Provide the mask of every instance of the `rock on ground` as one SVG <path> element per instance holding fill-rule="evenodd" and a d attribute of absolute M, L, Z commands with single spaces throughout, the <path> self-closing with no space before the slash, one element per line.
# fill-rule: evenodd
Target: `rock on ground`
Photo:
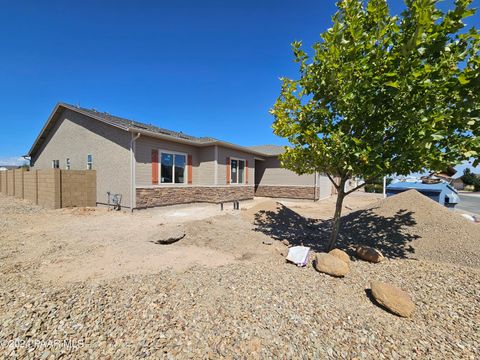
<path fill-rule="evenodd" d="M 350 263 L 350 258 L 348 254 L 346 252 L 339 249 L 334 249 L 329 252 L 330 255 L 334 256 L 348 264 Z"/>
<path fill-rule="evenodd" d="M 379 250 L 366 246 L 358 246 L 356 250 L 356 255 L 361 259 L 369 262 L 376 263 L 383 261 L 385 259 Z"/>
<path fill-rule="evenodd" d="M 415 306 L 410 297 L 406 292 L 393 285 L 386 283 L 378 281 L 371 281 L 371 287 L 372 295 L 377 302 L 392 312 L 402 317 L 410 317 L 415 309 Z"/>
<path fill-rule="evenodd" d="M 325 273 L 332 276 L 339 277 L 344 277 L 349 271 L 349 267 L 347 263 L 337 257 L 327 253 L 318 253 L 315 258 L 315 268 L 320 272 Z"/>

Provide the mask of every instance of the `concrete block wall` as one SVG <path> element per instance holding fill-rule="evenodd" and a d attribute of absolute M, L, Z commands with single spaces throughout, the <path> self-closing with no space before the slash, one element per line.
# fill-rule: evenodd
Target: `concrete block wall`
<path fill-rule="evenodd" d="M 37 170 L 38 198 L 38 205 L 46 208 L 53 209 L 57 209 L 61 207 L 60 180 L 61 169 L 51 169 L 49 170 Z"/>
<path fill-rule="evenodd" d="M 72 170 L 68 171 L 61 171 L 61 207 L 87 206 L 92 207 L 96 206 L 96 171 L 78 170 Z"/>
<path fill-rule="evenodd" d="M 5 195 L 7 195 L 7 171 L 0 171 L 0 192 Z"/>
<path fill-rule="evenodd" d="M 22 199 L 24 190 L 23 187 L 23 178 L 25 170 L 23 169 L 15 169 L 14 171 L 13 169 L 14 175 L 14 184 L 15 182 L 14 191 L 14 197 Z"/>
<path fill-rule="evenodd" d="M 14 170 L 9 170 L 8 169 L 6 178 L 7 186 L 7 195 L 12 196 L 16 195 L 15 194 L 15 182 L 14 180 L 15 174 Z"/>
<path fill-rule="evenodd" d="M 73 207 L 96 206 L 96 171 L 90 170 L 67 170 L 53 169 L 26 171 L 22 169 L 5 171 L 0 172 L 0 190 L 4 194 L 27 200 L 46 208 L 52 209 L 56 209 L 64 207 Z"/>
<path fill-rule="evenodd" d="M 23 175 L 24 184 L 23 182 L 24 191 L 24 199 L 28 200 L 35 204 L 38 204 L 38 192 L 37 175 L 37 171 L 26 171 Z"/>

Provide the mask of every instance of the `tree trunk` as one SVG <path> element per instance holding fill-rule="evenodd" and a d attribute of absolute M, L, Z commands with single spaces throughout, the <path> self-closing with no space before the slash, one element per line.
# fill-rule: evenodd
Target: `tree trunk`
<path fill-rule="evenodd" d="M 332 231 L 329 243 L 328 250 L 329 251 L 333 249 L 337 240 L 338 235 L 340 227 L 341 219 L 341 214 L 343 205 L 343 201 L 346 195 L 345 190 L 346 178 L 341 178 L 338 190 L 335 213 L 334 215 Z"/>

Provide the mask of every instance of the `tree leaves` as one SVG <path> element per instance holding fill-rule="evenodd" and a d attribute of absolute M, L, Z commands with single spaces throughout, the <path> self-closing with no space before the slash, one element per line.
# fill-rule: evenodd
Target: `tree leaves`
<path fill-rule="evenodd" d="M 281 92 L 271 112 L 275 119 L 273 126 L 274 133 L 288 139 L 292 146 L 282 157 L 283 165 L 299 173 L 325 172 L 334 175 L 370 178 L 392 173 L 405 174 L 427 168 L 434 170 L 454 164 L 480 153 L 480 62 L 480 37 L 476 29 L 459 32 L 464 26 L 463 20 L 473 12 L 469 8 L 472 0 L 457 0 L 453 9 L 447 12 L 439 11 L 434 0 L 406 0 L 407 10 L 400 16 L 391 16 L 386 0 L 371 0 L 365 3 L 359 0 L 346 0 L 338 3 L 338 12 L 332 17 L 333 26 L 321 35 L 322 41 L 313 45 L 314 54 L 310 56 L 303 49 L 300 40 L 292 44 L 295 61 L 300 64 L 299 79 L 283 79 Z"/>

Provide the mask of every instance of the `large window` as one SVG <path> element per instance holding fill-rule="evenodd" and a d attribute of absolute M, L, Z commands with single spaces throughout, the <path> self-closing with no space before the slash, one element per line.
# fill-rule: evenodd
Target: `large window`
<path fill-rule="evenodd" d="M 161 152 L 161 157 L 160 176 L 162 184 L 181 184 L 185 183 L 185 173 L 186 159 L 186 155 L 182 154 L 163 152 Z"/>
<path fill-rule="evenodd" d="M 245 182 L 245 160 L 237 159 L 231 159 L 231 165 L 230 163 L 231 171 L 231 183 L 234 184 L 241 184 Z"/>

